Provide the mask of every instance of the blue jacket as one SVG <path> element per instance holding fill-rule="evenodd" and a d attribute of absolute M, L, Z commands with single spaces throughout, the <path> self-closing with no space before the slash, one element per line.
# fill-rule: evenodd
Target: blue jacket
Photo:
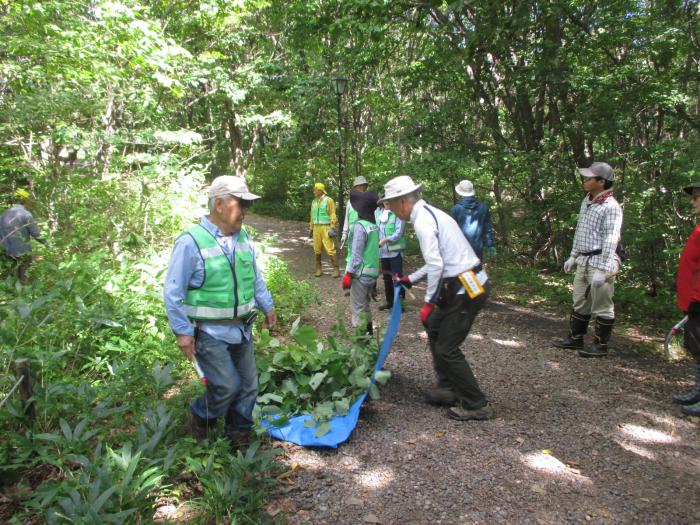
<path fill-rule="evenodd" d="M 478 257 L 482 259 L 484 246 L 494 247 L 493 233 L 493 229 L 488 207 L 485 202 L 479 201 L 475 196 L 461 198 L 450 210 L 449 214 L 456 221 Z"/>

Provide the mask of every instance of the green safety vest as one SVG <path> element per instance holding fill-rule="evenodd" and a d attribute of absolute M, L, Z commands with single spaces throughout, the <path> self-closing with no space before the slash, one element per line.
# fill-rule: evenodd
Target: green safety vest
<path fill-rule="evenodd" d="M 320 200 L 316 198 L 312 201 L 312 215 L 314 224 L 330 224 L 331 220 L 330 216 L 328 212 L 328 198 L 325 194 Z"/>
<path fill-rule="evenodd" d="M 384 230 L 385 238 L 391 237 L 396 232 L 396 216 L 393 212 L 389 212 Z M 406 245 L 405 236 L 403 234 L 397 241 L 388 243 L 385 245 L 389 251 L 396 252 L 405 250 Z M 376 210 L 375 215 L 378 224 L 380 221 L 379 217 L 380 217 L 384 211 Z"/>
<path fill-rule="evenodd" d="M 348 236 L 347 240 L 348 244 L 348 248 L 346 258 L 346 265 L 350 263 L 351 259 L 351 252 L 352 238 L 353 228 L 354 224 L 358 221 L 359 217 L 356 210 L 352 206 L 348 200 L 347 208 L 348 212 L 348 224 L 347 222 L 348 230 Z"/>
<path fill-rule="evenodd" d="M 357 212 L 348 202 L 348 228 L 350 229 L 355 222 L 357 222 L 358 218 L 359 218 Z"/>
<path fill-rule="evenodd" d="M 356 222 L 360 224 L 364 228 L 367 233 L 367 240 L 364 249 L 362 265 L 359 270 L 355 272 L 355 276 L 366 276 L 375 278 L 379 276 L 379 230 L 377 226 L 368 221 L 359 218 Z M 352 259 L 352 245 L 353 229 L 351 229 L 348 238 L 349 243 L 348 246 L 347 265 Z"/>
<path fill-rule="evenodd" d="M 201 225 L 197 225 L 187 232 L 194 239 L 204 263 L 204 280 L 201 286 L 187 291 L 184 301 L 185 309 L 189 318 L 199 320 L 220 320 L 246 317 L 255 307 L 255 286 L 256 274 L 252 249 L 247 232 L 241 228 L 234 250 L 232 265 L 212 234 Z"/>

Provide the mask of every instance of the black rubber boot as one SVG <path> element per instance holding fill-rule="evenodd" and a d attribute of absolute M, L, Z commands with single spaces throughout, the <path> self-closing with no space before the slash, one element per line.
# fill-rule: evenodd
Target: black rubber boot
<path fill-rule="evenodd" d="M 585 315 L 572 311 L 570 318 L 570 331 L 568 336 L 562 339 L 552 341 L 555 347 L 566 349 L 573 349 L 578 350 L 583 349 L 584 336 L 586 335 L 591 315 Z"/>
<path fill-rule="evenodd" d="M 579 351 L 579 355 L 582 357 L 605 357 L 608 353 L 607 345 L 611 335 L 615 320 L 612 318 L 605 318 L 597 317 L 595 321 L 595 331 L 593 344 Z"/>
<path fill-rule="evenodd" d="M 681 406 L 681 410 L 684 414 L 692 416 L 700 416 L 700 402 L 690 405 L 685 405 Z"/>
<path fill-rule="evenodd" d="M 672 399 L 673 403 L 681 405 L 692 405 L 700 402 L 700 363 L 695 363 L 695 385 L 693 390 L 687 393 L 673 395 Z"/>

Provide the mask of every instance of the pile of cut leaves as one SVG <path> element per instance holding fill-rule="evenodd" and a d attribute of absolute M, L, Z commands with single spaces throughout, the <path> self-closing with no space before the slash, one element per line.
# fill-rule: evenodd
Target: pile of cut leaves
<path fill-rule="evenodd" d="M 376 400 L 379 396 L 377 385 L 371 381 L 379 349 L 377 341 L 357 333 L 349 334 L 341 322 L 335 325 L 332 334 L 321 340 L 316 330 L 309 326 L 300 324 L 298 319 L 292 325 L 290 333 L 291 341 L 283 344 L 279 339 L 271 337 L 268 330 L 262 330 L 256 348 L 256 358 L 259 374 L 258 416 L 276 426 L 284 426 L 290 417 L 301 414 L 308 414 L 314 419 L 307 422 L 307 427 L 316 426 L 316 436 L 320 437 L 330 430 L 329 418 L 348 414 L 351 405 L 369 388 L 370 397 Z M 378 383 L 385 384 L 391 374 L 387 371 L 379 371 L 374 376 Z"/>

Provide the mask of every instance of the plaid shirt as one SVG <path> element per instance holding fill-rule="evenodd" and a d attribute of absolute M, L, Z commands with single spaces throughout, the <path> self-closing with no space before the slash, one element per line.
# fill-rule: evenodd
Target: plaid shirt
<path fill-rule="evenodd" d="M 572 248 L 571 256 L 577 257 L 577 264 L 585 264 L 612 273 L 618 266 L 619 262 L 616 255 L 616 249 L 620 239 L 623 217 L 621 207 L 612 194 L 612 190 L 606 190 L 591 200 L 590 195 L 586 196 L 582 202 Z M 601 250 L 602 254 L 589 256 L 580 255 L 597 250 Z"/>

